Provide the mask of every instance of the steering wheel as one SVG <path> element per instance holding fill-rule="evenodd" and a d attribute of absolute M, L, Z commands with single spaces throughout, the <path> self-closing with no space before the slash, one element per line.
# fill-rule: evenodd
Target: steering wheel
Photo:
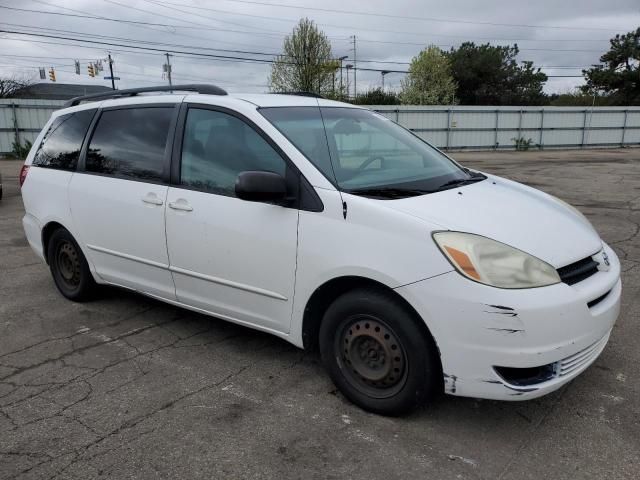
<path fill-rule="evenodd" d="M 382 156 L 371 156 L 360 165 L 357 168 L 358 171 L 364 170 L 366 168 L 376 160 L 380 160 L 381 161 L 381 165 L 384 169 L 386 161 L 384 157 Z"/>

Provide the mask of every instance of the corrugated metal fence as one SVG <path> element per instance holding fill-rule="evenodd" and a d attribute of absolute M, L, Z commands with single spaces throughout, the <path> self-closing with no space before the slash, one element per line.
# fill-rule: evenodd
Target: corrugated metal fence
<path fill-rule="evenodd" d="M 402 125 L 441 149 L 514 149 L 518 138 L 529 143 L 529 148 L 571 148 L 608 147 L 640 145 L 640 107 L 501 107 L 471 106 L 372 106 L 371 108 Z"/>
<path fill-rule="evenodd" d="M 65 102 L 61 100 L 21 99 L 0 99 L 0 153 L 8 153 L 13 151 L 13 143 L 18 139 L 20 144 L 24 144 L 26 140 L 33 142 L 40 131 L 49 119 L 52 112 L 62 107 Z"/>
<path fill-rule="evenodd" d="M 575 148 L 629 146 L 640 145 L 640 107 L 508 107 L 442 106 L 372 106 L 371 108 L 404 126 L 438 147 L 444 149 L 514 149 L 518 138 L 529 143 L 529 148 Z M 0 99 L 0 153 L 10 153 L 13 149 L 12 145 L 17 137 L 22 145 L 26 140 L 33 141 L 54 110 L 61 108 L 65 101 L 51 100 Z"/>

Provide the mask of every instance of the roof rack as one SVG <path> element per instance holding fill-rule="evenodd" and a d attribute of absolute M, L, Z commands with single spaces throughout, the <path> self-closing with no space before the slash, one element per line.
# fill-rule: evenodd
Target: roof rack
<path fill-rule="evenodd" d="M 319 94 L 313 92 L 301 91 L 293 91 L 289 92 L 271 92 L 275 94 L 287 95 L 302 96 L 306 97 L 319 98 L 325 98 L 325 97 Z"/>
<path fill-rule="evenodd" d="M 204 84 L 187 84 L 183 85 L 148 87 L 119 90 L 115 90 L 108 92 L 94 94 L 76 97 L 65 103 L 64 107 L 69 107 L 78 105 L 83 102 L 88 101 L 93 101 L 116 98 L 135 96 L 141 93 L 159 92 L 192 91 L 200 94 L 219 95 L 227 95 L 227 92 L 223 89 L 214 85 Z"/>

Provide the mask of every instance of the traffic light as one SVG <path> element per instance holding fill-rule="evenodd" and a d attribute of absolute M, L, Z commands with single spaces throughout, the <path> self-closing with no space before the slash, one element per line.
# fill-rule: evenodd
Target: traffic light
<path fill-rule="evenodd" d="M 95 77 L 96 73 L 94 69 L 93 63 L 92 65 L 91 62 L 88 66 L 88 73 L 90 77 Z"/>
<path fill-rule="evenodd" d="M 56 78 L 54 69 L 52 66 L 49 71 L 49 78 L 52 82 L 56 82 Z"/>

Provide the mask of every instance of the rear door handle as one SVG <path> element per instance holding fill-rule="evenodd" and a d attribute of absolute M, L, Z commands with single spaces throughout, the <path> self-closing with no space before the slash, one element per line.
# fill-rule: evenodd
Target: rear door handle
<path fill-rule="evenodd" d="M 188 204 L 186 200 L 182 199 L 180 199 L 175 202 L 169 202 L 168 205 L 170 208 L 176 210 L 189 212 L 193 210 L 193 208 Z"/>
<path fill-rule="evenodd" d="M 142 196 L 142 201 L 145 203 L 155 205 L 159 205 L 157 206 L 163 205 L 163 200 L 158 197 L 155 193 L 149 192 L 143 198 Z"/>

